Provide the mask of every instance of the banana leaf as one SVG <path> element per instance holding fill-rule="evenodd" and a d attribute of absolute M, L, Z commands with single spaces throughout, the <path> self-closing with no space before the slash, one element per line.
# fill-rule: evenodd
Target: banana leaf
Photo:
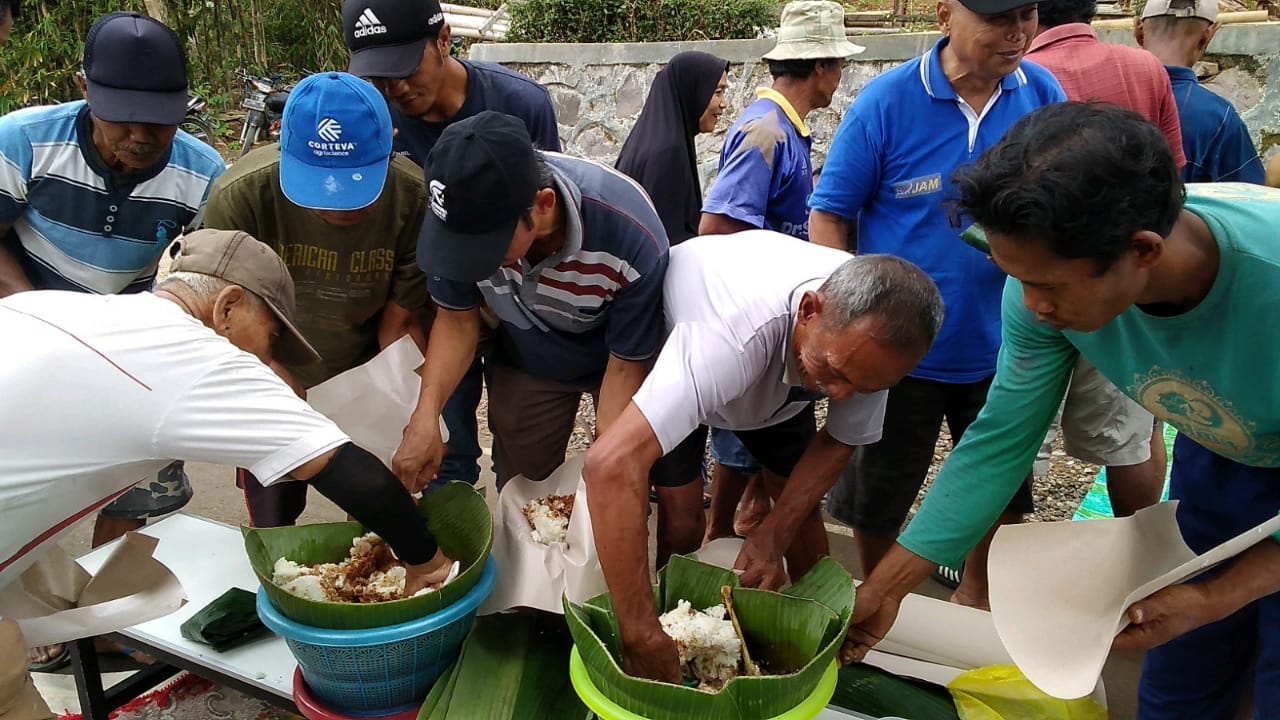
<path fill-rule="evenodd" d="M 787 712 L 810 696 L 834 660 L 846 630 L 853 597 L 853 581 L 837 562 L 824 558 L 805 578 L 809 581 L 797 584 L 799 595 L 761 591 L 739 587 L 736 574 L 683 556 L 674 556 L 661 573 L 655 593 L 659 614 L 674 608 L 681 598 L 700 609 L 721 603 L 720 587 L 732 586 L 732 597 L 751 655 L 770 674 L 757 677 L 740 676 L 729 681 L 721 691 L 713 694 L 686 687 L 631 677 L 622 672 L 616 618 L 607 596 L 594 597 L 581 606 L 565 601 L 565 618 L 590 680 L 611 702 L 651 720 L 682 720 L 693 717 L 703 720 L 764 720 Z"/>
<path fill-rule="evenodd" d="M 840 668 L 835 693 L 830 701 L 830 705 L 874 717 L 900 717 L 915 720 L 958 720 L 958 714 L 952 696 L 946 688 L 921 681 L 903 678 L 864 664 L 858 664 Z"/>
<path fill-rule="evenodd" d="M 478 582 L 493 542 L 493 520 L 483 496 L 467 483 L 453 482 L 427 496 L 418 506 L 419 512 L 445 554 L 461 562 L 462 570 L 456 579 L 438 590 L 416 597 L 386 602 L 362 604 L 315 601 L 292 595 L 272 582 L 274 563 L 281 557 L 307 565 L 340 561 L 347 556 L 352 540 L 367 531 L 357 522 L 325 523 L 276 528 L 241 528 L 251 565 L 273 606 L 285 616 L 298 623 L 320 628 L 350 630 L 400 624 L 440 611 L 457 601 Z"/>
<path fill-rule="evenodd" d="M 465 643 L 458 660 L 433 688 L 418 715 L 419 720 L 470 720 L 478 717 L 487 720 L 588 720 L 593 716 L 576 696 L 569 679 L 568 658 L 572 642 L 561 617 L 545 613 L 515 613 L 480 617 Z"/>
<path fill-rule="evenodd" d="M 211 646 L 217 652 L 223 652 L 270 633 L 256 613 L 256 594 L 238 588 L 231 588 L 179 626 L 183 638 Z"/>

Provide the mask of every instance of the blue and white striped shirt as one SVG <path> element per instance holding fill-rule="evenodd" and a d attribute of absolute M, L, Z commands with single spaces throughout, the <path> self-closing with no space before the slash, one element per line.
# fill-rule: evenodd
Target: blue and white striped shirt
<path fill-rule="evenodd" d="M 165 160 L 149 171 L 125 174 L 109 169 L 94 146 L 87 105 L 82 101 L 16 111 L 0 118 L 0 224 L 13 226 L 4 246 L 16 255 L 35 288 L 73 290 L 103 294 L 138 292 L 150 288 L 162 253 L 179 234 L 199 226 L 210 187 L 226 166 L 215 151 L 179 129 Z"/>

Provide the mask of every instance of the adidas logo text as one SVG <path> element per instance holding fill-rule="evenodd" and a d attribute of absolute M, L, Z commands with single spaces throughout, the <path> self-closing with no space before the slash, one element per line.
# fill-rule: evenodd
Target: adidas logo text
<path fill-rule="evenodd" d="M 387 34 L 388 30 L 377 17 L 370 8 L 366 8 L 355 23 L 355 28 L 353 34 L 354 38 L 362 38 L 371 35 Z"/>

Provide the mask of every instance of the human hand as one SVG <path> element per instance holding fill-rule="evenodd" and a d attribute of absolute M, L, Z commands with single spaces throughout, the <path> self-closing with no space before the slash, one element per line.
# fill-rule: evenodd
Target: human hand
<path fill-rule="evenodd" d="M 678 651 L 673 640 L 655 622 L 655 628 L 648 631 L 634 642 L 623 641 L 623 669 L 629 676 L 665 682 L 678 685 L 683 683 Z"/>
<path fill-rule="evenodd" d="M 445 583 L 453 567 L 454 560 L 445 555 L 442 550 L 437 550 L 435 556 L 426 563 L 415 565 L 406 565 L 405 596 L 409 597 L 423 589 L 437 589 Z"/>
<path fill-rule="evenodd" d="M 736 560 L 734 569 L 741 572 L 739 579 L 742 586 L 774 591 L 780 589 L 787 580 L 787 576 L 783 561 L 783 554 L 771 533 L 758 527 L 745 540 Z"/>
<path fill-rule="evenodd" d="M 411 494 L 421 492 L 437 475 L 445 453 L 445 446 L 441 437 L 438 418 L 433 415 L 425 419 L 415 413 L 404 430 L 401 442 L 392 460 L 392 470 Z"/>
<path fill-rule="evenodd" d="M 1127 609 L 1126 615 L 1131 624 L 1118 634 L 1113 642 L 1112 650 L 1150 650 L 1205 624 L 1218 615 L 1211 606 L 1211 601 L 1201 585 L 1191 584 L 1181 584 L 1167 587 L 1134 604 Z"/>
<path fill-rule="evenodd" d="M 865 582 L 857 588 L 850 628 L 839 654 L 839 660 L 842 666 L 861 662 L 872 648 L 882 640 L 894 623 L 899 612 L 900 598 L 894 598 L 881 592 L 871 582 Z"/>

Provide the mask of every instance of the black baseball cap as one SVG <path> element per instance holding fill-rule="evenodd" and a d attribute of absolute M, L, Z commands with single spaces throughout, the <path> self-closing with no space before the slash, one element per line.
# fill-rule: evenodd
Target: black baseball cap
<path fill-rule="evenodd" d="M 85 44 L 83 69 L 88 91 L 88 104 L 94 115 L 107 122 L 180 125 L 186 113 L 188 79 L 185 54 L 179 39 L 171 29 L 153 18 L 134 12 L 114 12 L 100 18 L 89 30 Z"/>
<path fill-rule="evenodd" d="M 401 78 L 410 76 L 421 62 L 425 46 L 431 40 L 437 37 L 444 22 L 444 17 L 438 0 L 343 0 L 343 29 L 345 42 L 352 55 L 348 70 L 351 74 L 362 77 L 387 78 Z"/>
<path fill-rule="evenodd" d="M 1038 0 L 959 0 L 961 4 L 974 13 L 987 16 L 998 15 L 1020 8 L 1037 4 Z"/>
<path fill-rule="evenodd" d="M 515 117 L 494 111 L 486 111 L 452 124 L 444 131 L 426 159 L 424 172 L 429 204 L 419 238 L 418 259 L 421 268 L 430 275 L 465 283 L 478 282 L 492 275 L 500 266 L 510 247 L 517 225 L 532 205 L 539 188 L 539 175 L 535 151 L 525 124 Z"/>

